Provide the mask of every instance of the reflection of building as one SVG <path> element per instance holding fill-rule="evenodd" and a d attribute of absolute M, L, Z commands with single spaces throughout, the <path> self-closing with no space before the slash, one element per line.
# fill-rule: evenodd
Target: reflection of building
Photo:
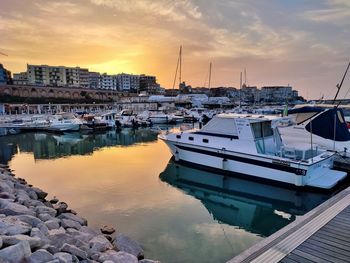
<path fill-rule="evenodd" d="M 0 163 L 2 162 L 7 163 L 17 151 L 17 145 L 21 152 L 33 152 L 35 159 L 53 159 L 66 156 L 91 154 L 99 148 L 121 145 L 125 146 L 137 143 L 155 141 L 157 138 L 157 133 L 150 130 L 131 130 L 125 129 L 118 133 L 112 131 L 99 134 L 84 135 L 84 137 L 79 133 L 72 133 L 59 135 L 40 133 L 26 133 L 9 136 L 0 137 Z"/>
<path fill-rule="evenodd" d="M 228 177 L 192 168 L 182 165 L 170 161 L 167 167 L 160 175 L 160 179 L 199 199 L 212 215 L 215 219 L 227 224 L 243 228 L 247 231 L 258 234 L 262 236 L 268 236 L 288 224 L 295 219 L 296 215 L 302 215 L 326 200 L 330 196 L 322 194 L 309 192 L 301 192 L 245 180 L 232 177 Z"/>
<path fill-rule="evenodd" d="M 4 67 L 1 63 L 0 65 L 0 84 L 10 84 L 12 83 L 11 72 L 5 68 Z"/>

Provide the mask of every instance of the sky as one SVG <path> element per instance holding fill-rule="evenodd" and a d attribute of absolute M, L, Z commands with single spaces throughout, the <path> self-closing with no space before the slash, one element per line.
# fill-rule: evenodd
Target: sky
<path fill-rule="evenodd" d="M 0 63 L 13 72 L 25 71 L 27 63 L 86 67 L 93 71 L 112 73 L 154 74 L 163 88 L 172 88 L 180 45 L 183 45 L 182 80 L 193 86 L 208 86 L 209 63 L 212 62 L 212 73 L 211 86 L 230 86 L 239 87 L 241 73 L 246 69 L 247 84 L 260 87 L 270 85 L 290 85 L 306 98 L 315 99 L 322 97 L 332 98 L 350 59 L 350 0 L 174 0 L 0 0 L 0 51 L 8 56 L 0 55 Z M 350 84 L 350 76 L 344 82 L 339 98 L 350 98 L 350 93 L 346 94 Z"/>

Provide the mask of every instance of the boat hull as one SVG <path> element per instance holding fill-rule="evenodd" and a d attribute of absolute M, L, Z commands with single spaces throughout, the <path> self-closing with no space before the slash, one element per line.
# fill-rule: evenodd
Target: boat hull
<path fill-rule="evenodd" d="M 160 137 L 169 147 L 174 157 L 175 161 L 189 164 L 201 168 L 219 171 L 221 173 L 229 174 L 234 176 L 239 175 L 245 179 L 249 179 L 261 181 L 271 181 L 286 185 L 291 185 L 299 187 L 305 187 L 327 189 L 332 189 L 341 181 L 346 177 L 346 173 L 332 170 L 328 167 L 333 163 L 333 157 L 328 158 L 311 167 L 303 166 L 296 167 L 289 164 L 281 162 L 277 163 L 270 160 L 258 157 L 253 155 L 235 154 L 227 152 L 217 149 L 216 151 L 210 150 L 204 147 L 195 147 L 186 145 Z"/>

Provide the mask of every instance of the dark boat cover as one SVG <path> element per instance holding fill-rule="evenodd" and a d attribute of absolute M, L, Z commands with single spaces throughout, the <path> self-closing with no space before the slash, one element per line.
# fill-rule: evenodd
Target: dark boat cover
<path fill-rule="evenodd" d="M 342 110 L 338 108 L 333 108 L 325 111 L 319 114 L 306 125 L 306 130 L 310 132 L 323 138 L 338 141 L 346 141 L 350 140 L 350 134 L 348 129 L 347 124 L 344 118 L 344 115 Z"/>
<path fill-rule="evenodd" d="M 288 114 L 292 114 L 305 113 L 311 113 L 313 112 L 318 113 L 326 110 L 325 109 L 325 108 L 320 107 L 308 106 L 304 106 L 304 107 L 293 109 L 288 110 Z"/>

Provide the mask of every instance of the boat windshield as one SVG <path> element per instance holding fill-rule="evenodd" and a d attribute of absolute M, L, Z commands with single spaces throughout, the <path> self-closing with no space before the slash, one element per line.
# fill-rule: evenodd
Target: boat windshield
<path fill-rule="evenodd" d="M 263 122 L 251 123 L 251 125 L 255 139 L 260 139 L 266 137 L 273 136 L 273 131 L 271 127 L 271 121 L 265 121 Z"/>

